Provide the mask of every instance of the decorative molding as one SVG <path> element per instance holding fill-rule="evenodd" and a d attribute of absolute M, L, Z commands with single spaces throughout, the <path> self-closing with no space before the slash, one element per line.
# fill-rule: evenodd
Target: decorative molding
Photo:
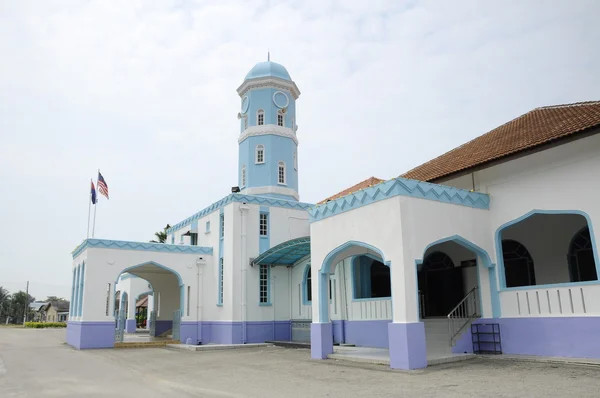
<path fill-rule="evenodd" d="M 294 98 L 294 99 L 298 99 L 301 93 L 295 82 L 285 80 L 280 78 L 274 77 L 265 77 L 261 78 L 255 78 L 244 81 L 240 87 L 238 87 L 237 91 L 241 98 L 249 89 L 266 88 L 274 88 L 286 90 L 290 92 Z"/>
<path fill-rule="evenodd" d="M 186 245 L 175 245 L 159 243 L 124 241 L 101 239 L 85 239 L 72 253 L 73 258 L 75 258 L 88 248 L 121 249 L 119 250 L 155 251 L 160 252 L 185 253 L 193 253 L 209 255 L 213 255 L 213 248 L 211 247 L 194 246 Z"/>
<path fill-rule="evenodd" d="M 176 231 L 209 214 L 219 210 L 229 203 L 238 202 L 242 202 L 263 205 L 273 207 L 278 207 L 302 210 L 307 210 L 315 204 L 304 203 L 295 201 L 265 197 L 247 194 L 237 194 L 231 194 L 189 217 L 168 229 L 166 234 L 170 234 Z"/>
<path fill-rule="evenodd" d="M 250 195 L 259 196 L 263 194 L 275 194 L 289 196 L 299 200 L 299 194 L 293 189 L 280 186 L 263 186 L 261 187 L 252 187 L 241 190 L 242 194 Z"/>
<path fill-rule="evenodd" d="M 297 146 L 299 143 L 297 137 L 292 128 L 288 127 L 279 126 L 272 124 L 263 125 L 251 126 L 244 130 L 238 139 L 238 143 L 240 144 L 249 137 L 265 135 L 274 135 L 288 138 L 292 139 Z"/>
<path fill-rule="evenodd" d="M 414 180 L 407 179 L 399 177 L 386 181 L 326 203 L 321 205 L 318 205 L 309 210 L 311 222 L 313 222 L 363 206 L 375 202 L 396 196 L 407 196 L 475 208 L 489 210 L 490 199 L 489 195 L 451 187 Z"/>

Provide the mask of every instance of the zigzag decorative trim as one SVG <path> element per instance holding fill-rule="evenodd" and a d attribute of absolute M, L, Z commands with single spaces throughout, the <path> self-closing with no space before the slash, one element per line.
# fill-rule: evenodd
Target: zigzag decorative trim
<path fill-rule="evenodd" d="M 73 258 L 75 258 L 85 250 L 88 248 L 102 248 L 127 250 L 150 251 L 180 253 L 192 253 L 209 255 L 213 254 L 213 247 L 207 247 L 184 245 L 175 245 L 158 243 L 123 241 L 100 239 L 85 239 L 72 253 Z"/>
<path fill-rule="evenodd" d="M 403 178 L 395 178 L 370 187 L 315 207 L 309 210 L 310 218 L 311 222 L 313 222 L 360 207 L 375 202 L 392 197 L 402 195 L 448 203 L 482 209 L 489 209 L 490 198 L 489 195 L 451 187 Z"/>
<path fill-rule="evenodd" d="M 314 206 L 313 204 L 298 202 L 252 195 L 236 194 L 231 194 L 216 202 L 204 209 L 182 221 L 167 230 L 167 234 L 174 232 L 209 214 L 218 210 L 231 202 L 243 202 L 264 205 L 294 209 L 307 210 Z"/>

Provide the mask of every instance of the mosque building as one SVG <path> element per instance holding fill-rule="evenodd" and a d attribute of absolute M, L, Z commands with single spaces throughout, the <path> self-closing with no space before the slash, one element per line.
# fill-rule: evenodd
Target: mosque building
<path fill-rule="evenodd" d="M 350 346 L 384 351 L 391 368 L 420 369 L 442 358 L 481 352 L 545 356 L 600 358 L 600 344 L 596 336 L 600 323 L 600 288 L 595 226 L 600 223 L 599 183 L 600 149 L 600 101 L 537 108 L 390 181 L 371 178 L 317 204 L 300 202 L 298 179 L 298 131 L 295 105 L 301 92 L 284 66 L 270 61 L 255 64 L 237 90 L 240 97 L 238 185 L 228 195 L 168 229 L 166 244 L 86 238 L 73 252 L 73 290 L 66 342 L 77 349 L 110 348 L 136 332 L 136 299 L 147 295 L 149 336 L 169 336 L 185 344 L 244 344 L 278 341 L 310 342 L 312 358 L 326 359 Z"/>

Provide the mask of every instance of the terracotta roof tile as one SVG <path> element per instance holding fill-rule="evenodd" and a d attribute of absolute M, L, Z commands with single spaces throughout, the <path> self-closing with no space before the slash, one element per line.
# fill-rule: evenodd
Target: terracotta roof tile
<path fill-rule="evenodd" d="M 365 188 L 367 188 L 370 186 L 378 184 L 384 181 L 384 180 L 375 177 L 371 177 L 359 183 L 330 197 L 327 198 L 317 203 L 317 204 L 321 204 L 325 203 L 330 200 L 334 200 Z"/>
<path fill-rule="evenodd" d="M 600 101 L 593 101 L 537 108 L 487 133 L 401 175 L 401 177 L 425 181 L 431 181 L 460 171 L 464 171 L 491 161 L 548 143 L 591 128 L 600 126 Z"/>

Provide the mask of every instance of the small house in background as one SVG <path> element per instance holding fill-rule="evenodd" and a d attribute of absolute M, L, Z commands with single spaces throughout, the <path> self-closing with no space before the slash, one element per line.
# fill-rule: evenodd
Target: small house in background
<path fill-rule="evenodd" d="M 49 322 L 67 322 L 69 317 L 69 313 L 70 303 L 66 301 L 57 301 L 55 302 L 46 303 L 42 310 L 45 315 L 42 321 Z"/>

